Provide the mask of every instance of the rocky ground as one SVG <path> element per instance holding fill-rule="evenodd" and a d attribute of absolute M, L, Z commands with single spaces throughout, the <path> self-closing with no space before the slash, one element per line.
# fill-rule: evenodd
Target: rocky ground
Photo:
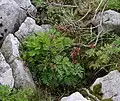
<path fill-rule="evenodd" d="M 18 88 L 26 86 L 30 86 L 34 88 L 35 86 L 32 76 L 28 68 L 24 64 L 24 63 L 20 58 L 19 45 L 20 47 L 21 42 L 24 38 L 32 33 L 39 32 L 44 32 L 48 31 L 51 27 L 50 25 L 40 25 L 42 26 L 37 25 L 34 18 L 36 13 L 36 8 L 32 5 L 30 0 L 0 0 L 0 40 L 1 45 L 0 50 L 0 84 L 3 85 L 9 85 L 11 89 L 12 87 Z M 120 72 L 116 70 L 112 71 L 105 76 L 97 79 L 93 85 L 91 86 L 91 90 L 93 90 L 93 87 L 97 84 L 101 84 L 101 91 L 103 95 L 102 98 L 105 99 L 111 98 L 114 101 L 119 101 L 120 99 L 120 89 L 119 84 L 120 86 L 120 81 L 119 76 L 120 78 Z M 98 14 L 92 23 L 96 26 L 97 25 L 99 25 L 98 30 L 99 33 L 105 33 L 105 31 L 111 30 L 119 34 L 120 30 L 120 13 L 117 12 L 112 10 L 108 10 Z M 77 92 L 67 97 L 63 97 L 60 101 L 90 101 L 90 99 L 88 100 L 82 96 L 79 92 Z M 99 100 L 94 100 L 97 101 Z"/>

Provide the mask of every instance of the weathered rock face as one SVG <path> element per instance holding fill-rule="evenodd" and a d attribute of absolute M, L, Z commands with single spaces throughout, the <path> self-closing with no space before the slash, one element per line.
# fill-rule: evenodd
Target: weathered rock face
<path fill-rule="evenodd" d="M 16 37 L 20 40 L 24 39 L 25 37 L 26 36 L 27 36 L 33 33 L 39 32 L 43 32 L 47 31 L 52 27 L 50 25 L 46 25 L 38 26 L 35 22 L 35 20 L 29 17 L 28 16 L 24 22 L 23 22 L 19 28 L 19 29 L 15 34 Z"/>
<path fill-rule="evenodd" d="M 103 77 L 97 79 L 91 87 L 91 90 L 93 90 L 93 87 L 97 84 L 101 84 L 102 85 L 101 90 L 102 94 L 103 92 L 103 97 L 102 95 L 103 99 L 110 98 L 112 98 L 113 101 L 120 101 L 120 72 L 116 70 L 109 73 L 109 74 Z"/>
<path fill-rule="evenodd" d="M 91 101 L 89 100 L 88 100 L 82 96 L 79 92 L 76 92 L 67 97 L 63 97 L 60 101 Z"/>
<path fill-rule="evenodd" d="M 16 37 L 13 36 L 13 34 L 9 34 L 4 41 L 2 47 L 1 46 L 1 51 L 4 55 L 7 61 L 12 69 L 15 82 L 15 85 L 14 86 L 18 88 L 21 87 L 28 86 L 35 87 L 31 74 L 28 68 L 24 66 L 24 64 L 22 60 L 20 60 L 19 50 L 19 46 L 20 44 Z"/>
<path fill-rule="evenodd" d="M 6 62 L 4 57 L 0 51 L 0 84 L 5 85 L 7 85 L 11 88 L 13 88 L 14 84 L 14 79 L 12 74 L 12 70 L 7 62 Z"/>
<path fill-rule="evenodd" d="M 15 87 L 19 88 L 22 87 L 26 87 L 27 86 L 35 88 L 35 86 L 34 82 L 32 78 L 32 76 L 29 70 L 23 63 L 23 61 L 16 59 L 10 64 L 10 65 L 13 70 L 13 72 L 15 83 Z"/>
<path fill-rule="evenodd" d="M 35 9 L 33 5 L 31 5 L 30 0 L 0 0 L 0 39 L 1 39 L 6 36 L 8 35 L 6 34 L 13 33 L 18 30 L 18 29 L 21 24 L 25 19 L 27 16 L 27 12 L 29 12 L 24 9 L 28 9 L 31 14 L 35 12 L 36 9 Z"/>
<path fill-rule="evenodd" d="M 40 26 L 36 25 L 35 20 L 31 19 L 33 18 L 27 17 L 25 21 L 23 22 L 19 28 L 19 29 L 15 34 L 16 37 L 20 40 L 21 40 L 26 36 L 34 32 L 38 32 L 41 31 L 41 32 L 45 30 Z M 36 28 L 37 26 L 37 31 L 35 30 Z"/>
<path fill-rule="evenodd" d="M 2 47 L 1 46 L 1 51 L 5 57 L 8 63 L 14 62 L 13 61 L 13 60 L 20 57 L 18 47 L 19 49 L 19 44 L 20 44 L 18 40 L 17 41 L 17 37 L 16 39 L 12 34 L 9 34 L 4 41 Z"/>
<path fill-rule="evenodd" d="M 11 33 L 15 32 L 20 25 L 20 23 L 23 23 L 21 22 L 25 19 L 26 15 L 24 11 L 20 9 L 20 8 L 17 3 L 13 0 L 9 1 L 10 0 L 2 0 L 0 4 L 0 32 L 1 38 L 5 36 L 9 33 Z"/>
<path fill-rule="evenodd" d="M 96 18 L 94 19 L 92 23 L 94 24 L 92 25 L 98 26 L 96 25 L 100 25 L 98 28 L 98 32 L 104 33 L 108 31 L 113 31 L 117 33 L 120 33 L 120 13 L 116 12 L 117 11 L 107 10 L 109 11 L 104 11 L 102 14 L 101 12 L 97 14 Z"/>
<path fill-rule="evenodd" d="M 22 8 L 27 11 L 30 15 L 31 16 L 35 16 L 37 11 L 37 9 L 32 5 L 30 0 L 14 0 L 20 7 L 21 8 Z"/>

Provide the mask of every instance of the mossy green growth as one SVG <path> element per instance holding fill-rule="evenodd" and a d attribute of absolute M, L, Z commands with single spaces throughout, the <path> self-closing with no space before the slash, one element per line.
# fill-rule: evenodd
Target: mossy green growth
<path fill-rule="evenodd" d="M 118 68 L 120 67 L 116 68 L 116 70 L 120 72 L 120 68 Z"/>
<path fill-rule="evenodd" d="M 103 101 L 114 101 L 110 98 L 106 99 L 100 100 Z"/>
<path fill-rule="evenodd" d="M 95 101 L 95 99 L 91 97 L 89 97 L 90 99 L 90 101 Z"/>
<path fill-rule="evenodd" d="M 98 98 L 98 99 L 102 100 L 102 95 L 101 90 L 102 84 L 100 83 L 101 84 L 96 84 L 93 88 L 92 94 Z"/>
<path fill-rule="evenodd" d="M 102 84 L 100 83 L 101 84 L 96 84 L 93 88 L 92 94 L 96 96 L 100 101 L 113 101 L 111 98 L 105 99 L 102 100 L 102 94 L 101 90 Z M 91 101 L 94 101 L 94 99 L 91 99 Z"/>
<path fill-rule="evenodd" d="M 98 99 L 99 101 L 114 101 L 111 98 L 107 98 L 107 99 L 102 99 L 102 96 L 103 94 L 101 93 L 101 87 L 102 87 L 102 84 L 100 83 L 100 84 L 96 84 L 95 86 L 93 86 L 93 90 L 92 91 L 89 89 L 89 90 L 87 89 L 87 90 L 84 89 L 80 90 L 81 95 L 82 94 L 85 98 L 90 98 L 90 101 L 96 101 Z M 88 91 L 87 90 L 88 90 Z M 88 93 L 89 92 L 89 93 Z"/>
<path fill-rule="evenodd" d="M 83 89 L 81 91 L 80 89 L 80 93 L 85 97 L 88 97 L 89 96 L 87 92 Z"/>

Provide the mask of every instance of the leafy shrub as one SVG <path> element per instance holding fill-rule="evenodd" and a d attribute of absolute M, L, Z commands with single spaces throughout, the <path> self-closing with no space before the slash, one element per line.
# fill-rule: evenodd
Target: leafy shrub
<path fill-rule="evenodd" d="M 109 71 L 113 69 L 116 69 L 119 64 L 120 54 L 119 56 L 120 51 L 120 47 L 116 46 L 116 42 L 118 45 L 119 41 L 117 41 L 119 40 L 115 41 L 111 44 L 106 44 L 98 49 L 99 48 L 94 48 L 87 51 L 86 52 L 89 57 L 89 68 L 96 70 L 100 69 L 98 70 L 105 69 L 107 71 Z"/>
<path fill-rule="evenodd" d="M 7 86 L 4 86 L 0 85 L 0 101 L 33 101 L 35 100 L 31 100 L 30 97 L 33 98 L 31 97 L 35 95 L 34 94 L 33 90 L 29 88 L 22 89 L 16 90 L 18 89 L 12 89 Z"/>
<path fill-rule="evenodd" d="M 24 40 L 23 45 L 21 48 L 22 52 L 21 50 L 22 57 L 26 62 L 28 66 L 36 77 L 38 78 L 41 84 L 46 85 L 52 87 L 56 87 L 62 85 L 70 85 L 72 86 L 77 84 L 78 80 L 81 80 L 84 76 L 84 70 L 79 63 L 75 64 L 71 62 L 69 58 L 70 56 L 70 48 L 73 43 L 73 40 L 72 40 L 68 37 L 61 36 L 59 32 L 56 32 L 56 30 L 53 30 L 47 33 L 38 33 L 34 35 L 28 37 Z"/>

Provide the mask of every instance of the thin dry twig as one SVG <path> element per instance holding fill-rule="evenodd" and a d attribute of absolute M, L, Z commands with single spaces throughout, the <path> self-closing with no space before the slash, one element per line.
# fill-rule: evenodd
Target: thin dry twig
<path fill-rule="evenodd" d="M 87 12 L 82 18 L 77 21 L 76 22 L 76 23 L 81 21 L 89 14 L 91 10 L 90 5 L 89 8 Z"/>
<path fill-rule="evenodd" d="M 72 5 L 65 5 L 58 3 L 53 2 L 49 3 L 47 2 L 43 2 L 43 4 L 45 4 L 49 6 L 60 7 L 66 7 L 73 8 L 77 8 L 79 6 L 74 5 L 76 6 Z"/>
<path fill-rule="evenodd" d="M 94 20 L 98 12 L 98 11 L 104 0 L 101 0 L 98 6 L 95 11 L 95 13 L 93 19 Z"/>
<path fill-rule="evenodd" d="M 96 40 L 95 44 L 93 45 L 96 46 L 97 45 L 99 38 L 100 35 L 102 34 L 103 30 L 102 24 L 103 20 L 103 18 L 101 17 L 100 25 L 102 29 L 98 34 Z M 103 13 L 107 4 L 106 2 L 101 13 L 101 15 L 103 15 Z M 105 1 L 107 2 L 108 0 Z M 102 1 L 103 0 L 101 0 L 101 1 Z"/>

